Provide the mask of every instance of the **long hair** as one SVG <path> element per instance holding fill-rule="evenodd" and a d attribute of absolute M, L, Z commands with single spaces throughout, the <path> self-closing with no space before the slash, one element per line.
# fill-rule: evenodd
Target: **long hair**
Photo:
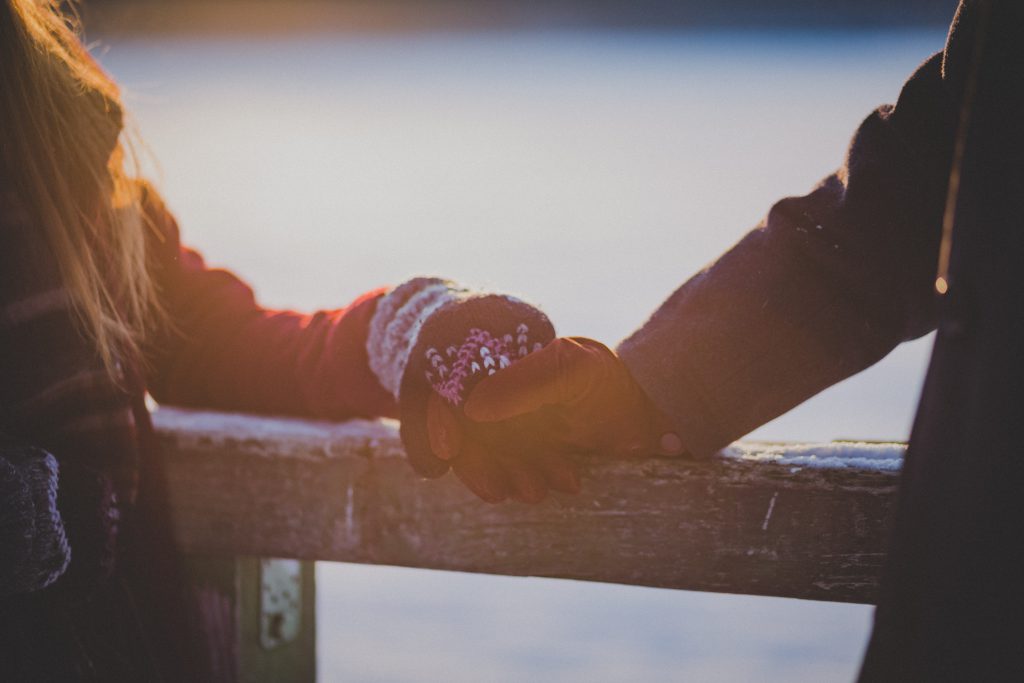
<path fill-rule="evenodd" d="M 80 41 L 76 20 L 62 12 L 58 0 L 0 0 L 0 167 L 42 231 L 56 259 L 82 335 L 93 343 L 108 373 L 116 380 L 118 360 L 127 358 L 143 361 L 140 350 L 148 330 L 162 318 L 155 285 L 147 267 L 145 224 L 138 183 L 126 172 L 126 143 L 122 143 L 123 113 L 117 85 L 105 74 Z"/>

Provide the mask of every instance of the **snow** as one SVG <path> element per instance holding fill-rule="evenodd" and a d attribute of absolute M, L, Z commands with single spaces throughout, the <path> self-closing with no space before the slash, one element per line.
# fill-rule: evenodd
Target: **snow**
<path fill-rule="evenodd" d="M 391 453 L 400 448 L 397 421 L 388 419 L 372 420 L 355 419 L 343 422 L 320 421 L 298 418 L 196 410 L 162 406 L 152 412 L 154 424 L 160 432 L 173 432 L 193 438 L 206 438 L 216 440 L 242 440 L 260 442 L 272 450 L 291 451 L 313 448 L 342 452 L 345 446 L 369 447 L 381 453 Z"/>
<path fill-rule="evenodd" d="M 749 442 L 738 442 L 720 452 L 722 457 L 756 463 L 767 463 L 796 468 L 839 469 L 853 469 L 886 472 L 900 471 L 906 446 L 902 443 L 840 442 L 784 445 Z"/>
<path fill-rule="evenodd" d="M 157 429 L 206 437 L 254 440 L 269 443 L 299 445 L 322 445 L 355 442 L 375 444 L 381 448 L 396 447 L 399 439 L 396 420 L 353 420 L 345 422 L 331 422 L 293 418 L 193 410 L 161 406 L 153 414 Z M 749 462 L 779 465 L 792 468 L 851 469 L 885 472 L 900 471 L 906 446 L 901 443 L 860 442 L 842 442 L 795 444 L 773 444 L 754 442 L 737 442 L 720 452 L 721 457 Z"/>

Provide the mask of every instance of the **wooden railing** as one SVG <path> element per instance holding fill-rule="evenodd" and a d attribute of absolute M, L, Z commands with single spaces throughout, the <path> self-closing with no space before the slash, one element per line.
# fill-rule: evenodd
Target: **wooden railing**
<path fill-rule="evenodd" d="M 248 674 L 246 664 L 279 647 L 289 661 L 307 659 L 308 671 L 289 680 L 312 677 L 312 573 L 286 564 L 227 559 L 211 570 L 212 558 L 291 558 L 308 561 L 330 560 L 498 574 L 543 576 L 682 589 L 865 603 L 874 602 L 903 451 L 899 444 L 838 444 L 791 446 L 740 443 L 709 460 L 651 458 L 631 460 L 590 459 L 581 461 L 585 476 L 581 495 L 553 495 L 540 505 L 482 503 L 450 476 L 431 481 L 420 480 L 406 464 L 395 424 L 387 421 L 315 422 L 162 408 L 154 417 L 164 447 L 177 535 L 184 551 L 196 557 L 197 579 L 217 574 L 220 588 L 250 586 L 231 597 L 240 603 L 240 635 L 248 618 L 258 623 L 261 645 L 240 643 L 240 679 L 268 679 L 266 661 Z M 305 614 L 274 614 L 264 587 L 282 572 L 298 571 Z M 234 562 L 234 579 L 224 580 L 223 562 Z M 303 636 L 293 637 L 301 622 Z"/>

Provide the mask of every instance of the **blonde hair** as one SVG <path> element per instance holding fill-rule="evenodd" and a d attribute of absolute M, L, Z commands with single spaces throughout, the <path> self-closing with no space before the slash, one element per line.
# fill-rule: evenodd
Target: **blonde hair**
<path fill-rule="evenodd" d="M 123 357 L 142 362 L 141 348 L 147 332 L 163 315 L 147 264 L 145 226 L 140 184 L 126 172 L 126 146 L 121 140 L 123 114 L 117 85 L 105 74 L 80 41 L 76 18 L 62 13 L 58 0 L 0 0 L 0 137 L 2 161 L 9 179 L 37 222 L 55 256 L 82 334 L 93 343 L 106 370 L 116 380 L 119 376 L 116 363 Z"/>

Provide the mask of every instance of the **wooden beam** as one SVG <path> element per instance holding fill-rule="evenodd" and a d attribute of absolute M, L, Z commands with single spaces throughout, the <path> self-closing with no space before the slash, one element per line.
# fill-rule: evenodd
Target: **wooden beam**
<path fill-rule="evenodd" d="M 162 408 L 154 416 L 164 450 L 178 536 L 184 552 L 344 561 L 511 575 L 545 576 L 672 588 L 867 603 L 875 600 L 895 498 L 901 445 L 851 445 L 836 456 L 830 446 L 781 448 L 755 444 L 739 445 L 724 455 L 700 462 L 684 459 L 585 460 L 584 492 L 578 496 L 554 495 L 540 505 L 481 503 L 450 475 L 432 482 L 419 479 L 406 464 L 394 422 L 354 421 L 337 424 Z"/>

